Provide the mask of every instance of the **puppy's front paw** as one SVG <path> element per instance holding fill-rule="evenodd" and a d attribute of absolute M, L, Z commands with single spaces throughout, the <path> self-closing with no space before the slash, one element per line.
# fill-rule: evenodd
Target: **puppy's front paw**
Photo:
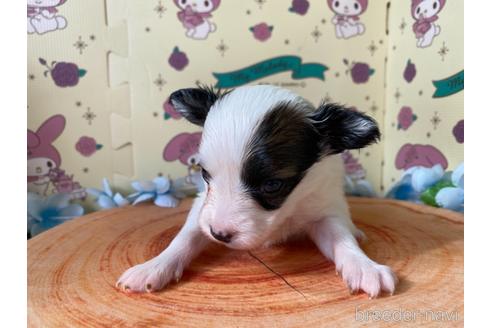
<path fill-rule="evenodd" d="M 363 258 L 358 256 L 355 256 L 344 261 L 341 267 L 337 269 L 342 275 L 344 281 L 347 285 L 351 293 L 351 294 L 361 290 L 367 294 L 370 298 L 374 298 L 380 295 L 383 291 L 393 295 L 398 279 L 391 269 L 387 266 L 379 264 L 367 258 Z"/>
<path fill-rule="evenodd" d="M 177 281 L 181 276 L 183 270 L 178 261 L 170 262 L 163 259 L 156 258 L 130 268 L 123 273 L 116 283 L 116 287 L 126 292 L 151 292 L 160 290 L 172 280 L 174 279 Z"/>

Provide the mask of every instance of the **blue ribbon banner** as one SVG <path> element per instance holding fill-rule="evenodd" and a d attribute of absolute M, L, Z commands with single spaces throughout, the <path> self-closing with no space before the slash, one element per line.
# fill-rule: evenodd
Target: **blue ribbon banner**
<path fill-rule="evenodd" d="M 247 67 L 235 71 L 224 73 L 212 73 L 217 79 L 216 88 L 231 88 L 243 85 L 256 80 L 275 74 L 288 71 L 293 71 L 291 76 L 293 79 L 316 78 L 324 81 L 324 72 L 329 69 L 327 66 L 317 63 L 301 63 L 302 59 L 297 56 L 281 56 L 274 58 L 268 59 Z"/>
<path fill-rule="evenodd" d="M 439 98 L 449 96 L 463 90 L 464 88 L 464 70 L 463 70 L 451 76 L 441 80 L 433 81 L 432 82 L 436 89 L 433 95 L 433 98 Z"/>

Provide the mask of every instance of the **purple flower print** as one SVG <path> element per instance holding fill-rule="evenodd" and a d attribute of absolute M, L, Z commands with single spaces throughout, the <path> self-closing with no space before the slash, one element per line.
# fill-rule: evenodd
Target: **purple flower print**
<path fill-rule="evenodd" d="M 407 130 L 413 123 L 417 118 L 417 117 L 413 112 L 411 108 L 407 106 L 405 106 L 400 109 L 400 111 L 398 115 L 398 124 L 397 129 Z"/>
<path fill-rule="evenodd" d="M 78 141 L 75 146 L 76 150 L 82 155 L 86 157 L 90 157 L 92 155 L 98 150 L 102 148 L 102 145 L 98 144 L 97 143 L 95 139 L 90 137 L 84 136 L 82 136 Z"/>
<path fill-rule="evenodd" d="M 289 11 L 292 12 L 296 13 L 300 15 L 304 15 L 306 14 L 308 10 L 310 5 L 308 1 L 306 0 L 293 0 L 291 8 L 289 8 Z"/>
<path fill-rule="evenodd" d="M 369 79 L 369 78 L 374 72 L 374 70 L 370 68 L 368 64 L 364 63 L 357 63 L 352 66 L 351 73 L 351 75 L 353 82 L 358 84 L 362 83 L 366 83 Z"/>
<path fill-rule="evenodd" d="M 455 138 L 458 143 L 464 143 L 464 120 L 461 120 L 457 122 L 457 123 L 453 128 L 452 132 Z"/>
<path fill-rule="evenodd" d="M 179 71 L 183 70 L 189 63 L 188 56 L 177 47 L 175 47 L 171 55 L 168 60 L 168 62 L 170 66 Z"/>
<path fill-rule="evenodd" d="M 370 67 L 367 63 L 357 62 L 352 62 L 352 64 L 350 64 L 348 60 L 344 58 L 343 63 L 349 67 L 346 71 L 347 75 L 349 72 L 354 83 L 359 84 L 368 82 L 370 76 L 374 74 L 375 70 Z"/>
<path fill-rule="evenodd" d="M 407 64 L 403 74 L 403 76 L 406 82 L 411 83 L 415 77 L 417 72 L 416 71 L 416 67 L 414 63 L 412 63 L 410 59 L 407 62 Z"/>
<path fill-rule="evenodd" d="M 271 33 L 273 30 L 273 26 L 270 26 L 265 23 L 260 23 L 250 28 L 250 31 L 253 32 L 253 36 L 258 40 L 262 42 L 266 41 L 267 40 L 271 37 Z"/>
<path fill-rule="evenodd" d="M 50 67 L 45 59 L 39 57 L 39 62 L 46 67 L 48 70 L 44 72 L 45 77 L 49 73 L 57 86 L 62 87 L 72 87 L 77 85 L 81 77 L 85 76 L 87 71 L 79 68 L 76 64 L 67 62 L 59 62 L 53 61 Z"/>

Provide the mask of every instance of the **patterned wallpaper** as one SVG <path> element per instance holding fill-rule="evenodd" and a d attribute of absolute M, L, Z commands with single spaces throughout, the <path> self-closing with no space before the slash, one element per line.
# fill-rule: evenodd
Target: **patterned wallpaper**
<path fill-rule="evenodd" d="M 460 73 L 463 69 L 463 3 L 425 0 L 392 2 L 389 11 L 385 1 L 351 0 L 320 1 L 306 0 L 247 0 L 243 1 L 211 0 L 140 1 L 132 0 L 85 1 L 65 0 L 28 1 L 27 16 L 28 56 L 28 189 L 45 195 L 59 190 L 71 192 L 74 198 L 84 198 L 84 187 L 98 187 L 103 177 L 108 177 L 119 189 L 127 189 L 132 179 L 151 179 L 158 175 L 177 177 L 185 175 L 194 170 L 195 156 L 201 130 L 182 119 L 166 100 L 173 90 L 202 83 L 228 87 L 250 84 L 267 83 L 289 88 L 317 104 L 322 98 L 348 105 L 375 117 L 384 130 L 383 142 L 347 156 L 347 168 L 354 164 L 365 169 L 368 178 L 377 191 L 384 191 L 400 176 L 401 170 L 412 165 L 428 165 L 445 162 L 452 168 L 463 159 L 463 94 L 460 90 Z"/>

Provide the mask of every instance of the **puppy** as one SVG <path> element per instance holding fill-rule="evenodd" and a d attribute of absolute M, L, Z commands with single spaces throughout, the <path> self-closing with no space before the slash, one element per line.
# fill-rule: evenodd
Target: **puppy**
<path fill-rule="evenodd" d="M 127 270 L 118 280 L 117 287 L 128 292 L 158 291 L 172 280 L 179 280 L 186 267 L 212 240 L 234 249 L 247 250 L 284 241 L 291 235 L 307 234 L 327 258 L 333 262 L 351 292 L 361 290 L 373 298 L 384 292 L 393 293 L 398 279 L 389 267 L 374 262 L 360 249 L 357 240 L 365 237 L 351 220 L 343 189 L 344 169 L 340 153 L 347 149 L 358 149 L 377 141 L 380 135 L 376 122 L 362 113 L 326 103 L 317 108 L 299 96 L 287 90 L 271 86 L 246 86 L 224 94 L 208 88 L 182 89 L 171 94 L 170 100 L 177 111 L 189 121 L 203 127 L 203 134 L 199 150 L 199 159 L 207 189 L 195 199 L 184 226 L 167 248 L 155 258 Z"/>

